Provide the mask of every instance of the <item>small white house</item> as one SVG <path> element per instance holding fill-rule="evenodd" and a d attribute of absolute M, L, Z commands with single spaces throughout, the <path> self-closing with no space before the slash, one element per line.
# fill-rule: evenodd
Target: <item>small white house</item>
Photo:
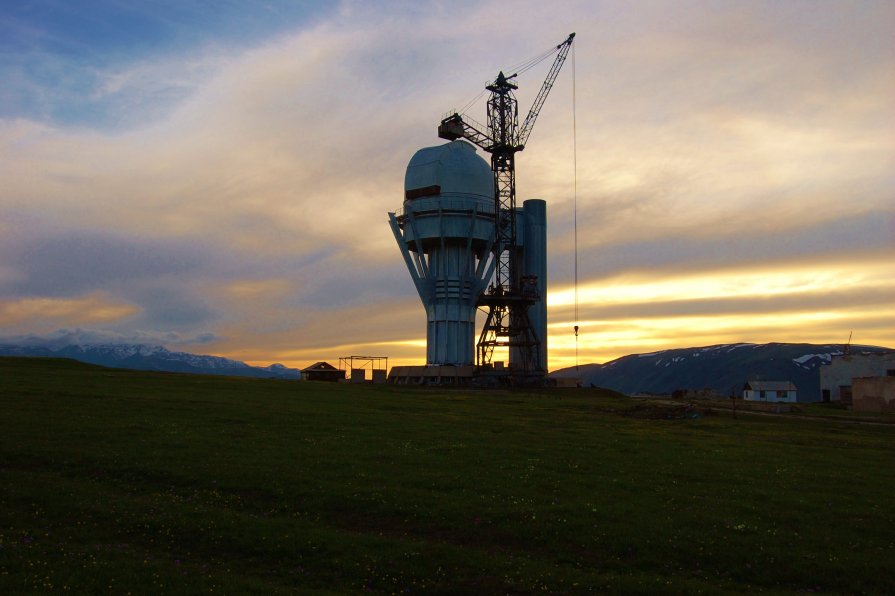
<path fill-rule="evenodd" d="M 792 382 L 786 381 L 750 381 L 745 384 L 743 395 L 743 399 L 750 401 L 781 402 L 797 402 L 797 391 L 796 387 Z"/>

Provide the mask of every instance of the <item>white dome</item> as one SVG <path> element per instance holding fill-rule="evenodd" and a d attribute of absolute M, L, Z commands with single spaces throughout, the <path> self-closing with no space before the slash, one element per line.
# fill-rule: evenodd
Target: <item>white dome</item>
<path fill-rule="evenodd" d="M 416 152 L 408 164 L 405 176 L 405 193 L 407 197 L 438 195 L 452 197 L 464 197 L 493 199 L 494 195 L 493 176 L 489 164 L 477 154 L 474 146 L 462 140 L 456 140 L 439 146 L 424 148 Z"/>

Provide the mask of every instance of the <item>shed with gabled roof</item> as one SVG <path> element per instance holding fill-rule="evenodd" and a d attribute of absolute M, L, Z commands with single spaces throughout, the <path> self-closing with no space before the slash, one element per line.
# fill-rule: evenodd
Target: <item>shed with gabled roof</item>
<path fill-rule="evenodd" d="M 744 385 L 743 396 L 744 399 L 750 401 L 783 402 L 797 402 L 797 388 L 791 381 L 749 381 Z"/>
<path fill-rule="evenodd" d="M 340 370 L 327 362 L 321 361 L 301 370 L 302 379 L 312 381 L 322 381 L 337 382 L 345 379 L 345 370 Z"/>

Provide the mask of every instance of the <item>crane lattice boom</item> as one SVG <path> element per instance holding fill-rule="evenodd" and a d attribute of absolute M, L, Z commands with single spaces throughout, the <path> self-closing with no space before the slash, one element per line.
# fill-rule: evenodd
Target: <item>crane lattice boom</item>
<path fill-rule="evenodd" d="M 531 291 L 531 280 L 522 279 L 516 259 L 516 221 L 515 154 L 523 150 L 539 114 L 554 84 L 570 50 L 576 33 L 571 33 L 568 38 L 555 48 L 557 55 L 522 125 L 518 122 L 518 103 L 513 92 L 519 87 L 512 81 L 517 74 L 507 76 L 501 71 L 494 81 L 485 88 L 491 93 L 487 103 L 487 130 L 459 113 L 452 114 L 441 121 L 438 128 L 439 137 L 451 140 L 463 138 L 491 154 L 491 167 L 494 177 L 495 199 L 495 237 L 493 252 L 495 262 L 495 274 L 488 294 L 482 297 L 479 305 L 488 308 L 488 315 L 478 345 L 478 361 L 479 365 L 490 364 L 495 346 L 508 346 L 520 350 L 524 371 L 542 374 L 547 371 L 532 370 L 537 368 L 540 341 L 534 334 L 527 314 L 529 306 L 542 298 Z"/>

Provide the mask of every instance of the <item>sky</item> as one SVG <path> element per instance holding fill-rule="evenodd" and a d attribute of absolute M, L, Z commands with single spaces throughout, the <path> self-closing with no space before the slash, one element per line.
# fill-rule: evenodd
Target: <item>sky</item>
<path fill-rule="evenodd" d="M 0 5 L 0 338 L 157 343 L 172 349 L 301 367 L 350 355 L 389 356 L 389 365 L 425 363 L 425 314 L 387 222 L 387 213 L 401 207 L 405 166 L 417 149 L 443 143 L 435 134 L 440 117 L 474 99 L 497 72 L 541 53 L 577 32 L 572 52 L 517 163 L 517 201 L 542 197 L 548 203 L 549 361 L 551 369 L 669 348 L 745 342 L 854 343 L 895 347 L 895 3 L 888 1 L 673 1 L 361 1 L 24 0 Z M 518 78 L 520 111 L 528 111 L 550 61 Z M 576 222 L 579 338 L 574 338 Z M 483 98 L 467 112 L 484 121 Z"/>

